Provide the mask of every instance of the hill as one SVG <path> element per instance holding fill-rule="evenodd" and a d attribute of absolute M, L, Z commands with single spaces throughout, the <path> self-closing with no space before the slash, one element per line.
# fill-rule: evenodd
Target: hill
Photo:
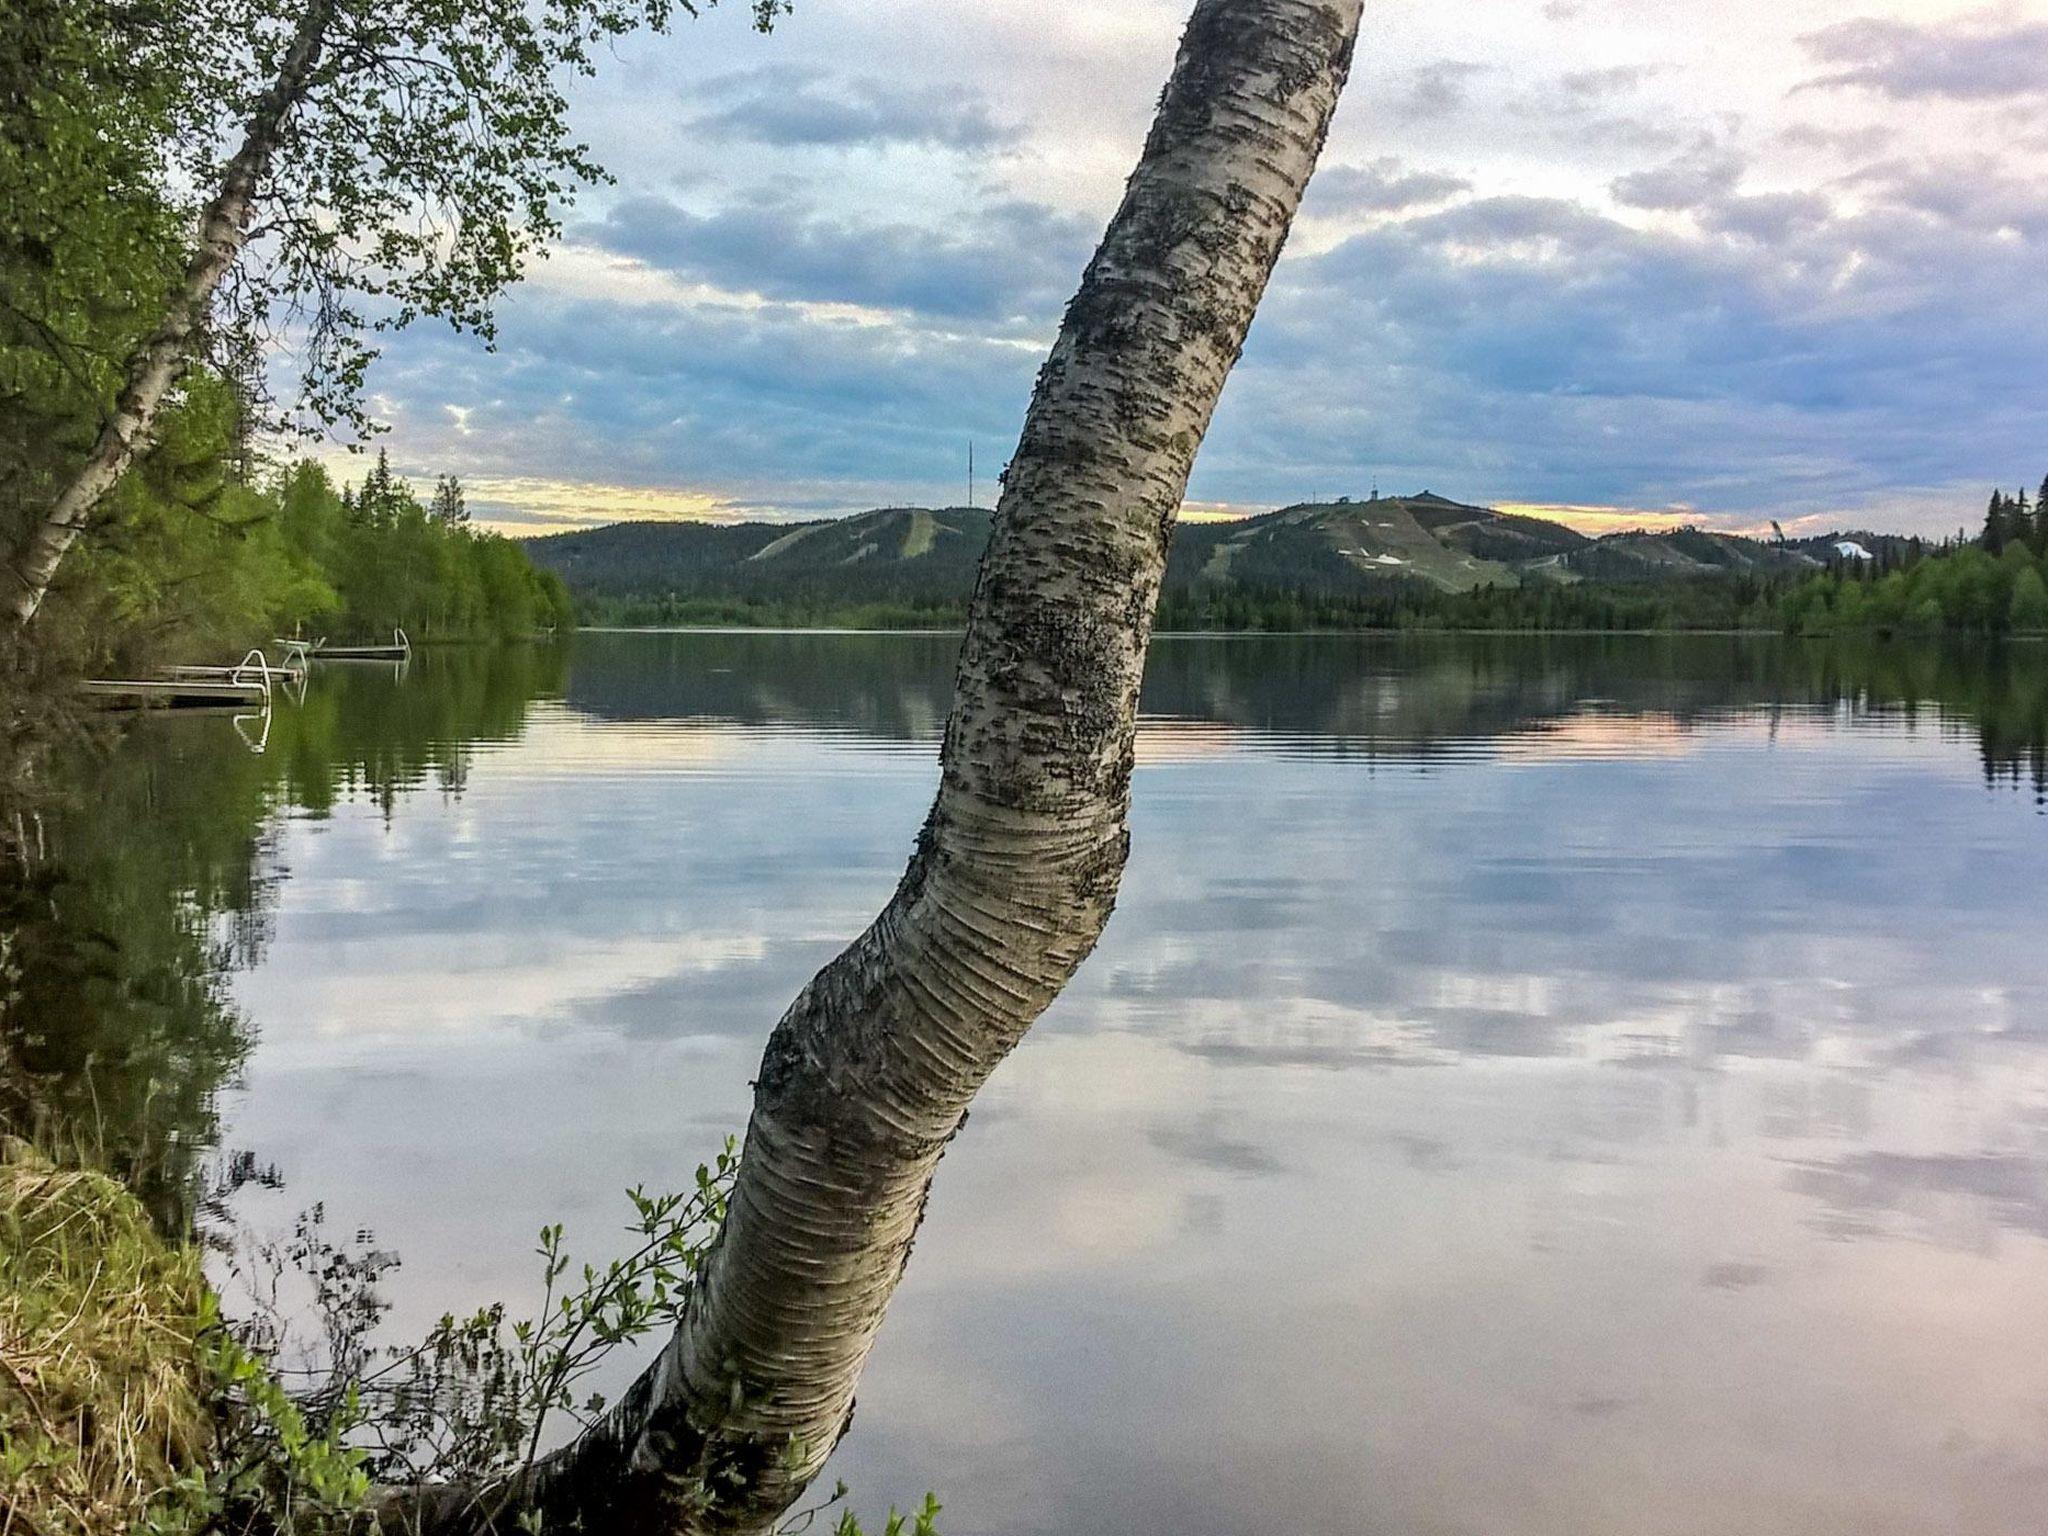
<path fill-rule="evenodd" d="M 1381 604 L 1486 591 L 1577 586 L 1653 587 L 1732 576 L 1762 578 L 1811 574 L 1828 564 L 1826 540 L 1779 544 L 1692 528 L 1590 537 L 1554 521 L 1469 505 L 1426 492 L 1416 496 L 1299 505 L 1235 522 L 1185 524 L 1178 530 L 1165 578 L 1169 604 L 1292 594 L 1328 602 Z M 535 563 L 559 574 L 588 615 L 620 622 L 709 622 L 768 618 L 775 622 L 946 620 L 962 613 L 991 524 L 985 509 L 900 507 L 799 524 L 629 523 L 528 541 Z"/>
<path fill-rule="evenodd" d="M 704 609 L 774 606 L 798 616 L 846 609 L 879 609 L 913 615 L 958 613 L 963 607 L 990 531 L 990 513 L 976 508 L 887 508 L 848 517 L 795 524 L 620 523 L 590 531 L 528 540 L 527 548 L 537 564 L 558 574 L 587 612 L 655 605 L 694 618 L 719 616 Z"/>

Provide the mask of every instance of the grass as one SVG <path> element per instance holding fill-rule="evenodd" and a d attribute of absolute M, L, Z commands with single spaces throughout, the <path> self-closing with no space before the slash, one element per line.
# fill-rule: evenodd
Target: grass
<path fill-rule="evenodd" d="M 0 1536 L 155 1536 L 189 1529 L 201 1498 L 214 1428 L 214 1390 L 201 1339 L 215 1313 L 195 1250 L 171 1248 L 157 1235 L 138 1201 L 102 1174 L 58 1168 L 18 1139 L 0 1140 L 0 1491 Z"/>
<path fill-rule="evenodd" d="M 915 559 L 928 553 L 936 541 L 937 523 L 931 512 L 920 509 L 912 512 L 909 526 L 900 557 L 905 560 Z"/>

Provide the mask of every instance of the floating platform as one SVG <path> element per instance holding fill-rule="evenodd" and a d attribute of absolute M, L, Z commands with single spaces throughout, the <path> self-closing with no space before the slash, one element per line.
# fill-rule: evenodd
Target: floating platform
<path fill-rule="evenodd" d="M 394 630 L 392 643 L 387 644 L 331 645 L 323 639 L 312 643 L 308 652 L 312 660 L 342 660 L 402 662 L 410 659 L 411 647 L 405 631 L 401 628 Z M 288 660 L 293 659 L 288 652 Z"/>
<path fill-rule="evenodd" d="M 88 697 L 105 709 L 261 709 L 268 703 L 269 691 L 265 683 L 196 679 L 155 680 L 91 680 L 84 685 Z"/>
<path fill-rule="evenodd" d="M 87 695 L 106 709 L 138 709 L 259 708 L 268 711 L 274 683 L 303 686 L 303 668 L 270 666 L 262 650 L 252 649 L 236 667 L 192 665 L 172 667 L 149 680 L 92 680 L 84 684 Z"/>
<path fill-rule="evenodd" d="M 273 683 L 295 683 L 303 679 L 304 667 L 296 665 L 270 666 L 259 653 L 255 653 L 256 659 L 236 667 L 216 666 L 178 666 L 165 669 L 161 675 L 165 681 L 224 681 L 242 683 L 267 680 Z"/>
<path fill-rule="evenodd" d="M 408 647 L 394 645 L 369 645 L 365 646 L 325 646 L 312 653 L 315 661 L 340 660 L 403 661 L 411 655 Z"/>

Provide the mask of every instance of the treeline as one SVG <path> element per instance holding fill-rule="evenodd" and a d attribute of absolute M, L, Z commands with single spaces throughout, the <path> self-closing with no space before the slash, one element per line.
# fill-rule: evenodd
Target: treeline
<path fill-rule="evenodd" d="M 320 465 L 298 462 L 280 476 L 274 487 L 278 530 L 284 545 L 316 568 L 325 586 L 310 610 L 293 618 L 309 632 L 334 637 L 376 636 L 402 626 L 414 640 L 514 639 L 574 625 L 573 606 L 559 576 L 536 568 L 517 542 L 471 527 L 461 483 L 453 476 L 440 476 L 431 500 L 424 505 L 381 455 L 358 487 L 336 488 Z"/>
<path fill-rule="evenodd" d="M 338 483 L 321 464 L 303 459 L 244 472 L 238 464 L 233 431 L 240 412 L 233 390 L 208 375 L 189 378 L 156 449 L 115 492 L 115 513 L 65 572 L 41 621 L 43 636 L 61 635 L 70 654 L 92 665 L 134 665 L 222 656 L 286 633 L 338 640 L 383 639 L 400 627 L 416 642 L 516 639 L 573 623 L 573 609 L 559 578 L 537 569 L 516 542 L 472 527 L 459 481 L 444 475 L 427 503 L 379 456 L 357 484 Z"/>
<path fill-rule="evenodd" d="M 584 626 L 600 628 L 752 628 L 906 630 L 959 627 L 965 623 L 965 601 L 910 598 L 894 600 L 852 601 L 822 593 L 798 594 L 786 597 L 696 597 L 673 595 L 657 597 L 585 596 L 576 606 L 576 617 Z"/>
<path fill-rule="evenodd" d="M 1856 632 L 1916 634 L 1962 633 L 1992 635 L 2048 632 L 2048 519 L 2042 504 L 2048 501 L 2048 478 L 2044 478 L 2038 500 L 2030 507 L 2025 490 L 2009 497 L 2002 489 L 1993 492 L 1981 532 L 1973 539 L 1959 537 L 1918 558 L 1898 563 L 1864 562 L 1842 564 L 1786 593 L 1780 605 L 1781 624 L 1788 632 L 1811 635 Z"/>
<path fill-rule="evenodd" d="M 1647 584 L 1582 582 L 1489 586 L 1449 594 L 1417 581 L 1391 581 L 1372 591 L 1320 586 L 1197 585 L 1163 593 L 1157 623 L 1162 630 L 1264 631 L 1339 630 L 1593 631 L 1724 630 L 1776 627 L 1776 602 L 1785 580 L 1742 576 Z"/>
<path fill-rule="evenodd" d="M 471 527 L 460 482 L 444 476 L 425 503 L 380 455 L 357 484 L 338 483 L 321 464 L 303 458 L 267 468 L 256 461 L 243 438 L 244 409 L 235 389 L 210 372 L 189 375 L 153 449 L 111 494 L 104 518 L 55 585 L 37 628 L 38 651 L 59 654 L 74 668 L 143 667 L 157 662 L 213 659 L 291 632 L 336 640 L 386 638 L 400 626 L 416 641 L 515 639 L 573 622 L 573 609 L 559 578 L 536 568 L 517 542 Z M 0 417 L 51 403 L 0 400 Z"/>
<path fill-rule="evenodd" d="M 1778 600 L 1789 581 L 1745 576 L 1658 584 L 1583 583 L 1485 587 L 1459 593 L 1445 593 L 1419 581 L 1386 580 L 1369 587 L 1310 584 L 1285 586 L 1239 583 L 1169 587 L 1158 602 L 1157 627 L 1164 631 L 1294 632 L 1309 631 L 1631 631 L 1773 629 L 1779 627 Z M 781 597 L 583 597 L 577 606 L 580 622 L 593 627 L 651 628 L 674 627 L 906 629 L 959 627 L 965 621 L 965 602 L 948 600 L 851 602 L 819 592 Z"/>

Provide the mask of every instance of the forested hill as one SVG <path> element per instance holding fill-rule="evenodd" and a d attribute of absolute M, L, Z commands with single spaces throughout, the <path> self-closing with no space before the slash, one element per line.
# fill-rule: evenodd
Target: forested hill
<path fill-rule="evenodd" d="M 1183 524 L 1177 532 L 1166 578 L 1166 616 L 1185 622 L 1260 623 L 1246 608 L 1311 603 L 1315 622 L 1340 607 L 1370 621 L 1409 607 L 1478 592 L 1559 594 L 1580 586 L 1667 588 L 1694 578 L 1797 576 L 1823 570 L 1832 546 L 1820 539 L 1785 545 L 1694 529 L 1587 537 L 1557 522 L 1458 503 L 1426 492 L 1419 496 L 1298 505 L 1238 522 Z M 986 509 L 893 508 L 803 524 L 630 523 L 528 541 L 535 563 L 562 576 L 586 617 L 599 622 L 944 622 L 962 613 L 991 521 Z M 1565 603 L 1576 611 L 1590 593 Z"/>
<path fill-rule="evenodd" d="M 621 523 L 587 532 L 536 538 L 525 545 L 536 564 L 561 576 L 587 618 L 625 623 L 743 621 L 767 609 L 778 623 L 945 621 L 962 614 L 990 528 L 990 513 L 976 508 L 888 508 L 843 518 L 796 524 Z"/>

